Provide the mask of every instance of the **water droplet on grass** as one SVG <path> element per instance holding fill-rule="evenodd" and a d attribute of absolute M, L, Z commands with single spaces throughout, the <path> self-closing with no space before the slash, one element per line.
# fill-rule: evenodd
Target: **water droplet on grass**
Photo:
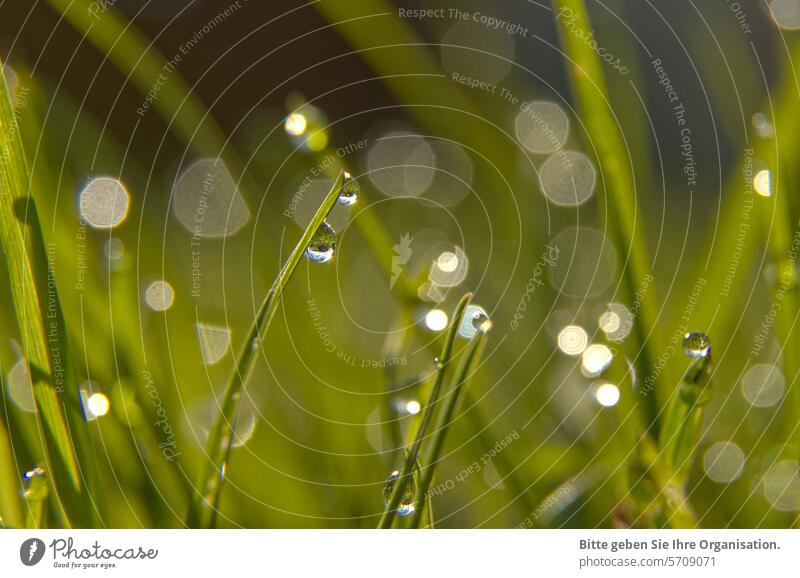
<path fill-rule="evenodd" d="M 338 201 L 341 205 L 350 206 L 356 203 L 360 190 L 360 184 L 347 173 L 345 173 L 345 178 L 339 194 Z"/>
<path fill-rule="evenodd" d="M 480 331 L 488 331 L 491 327 L 491 321 L 486 311 L 481 307 L 477 305 L 469 305 L 466 309 L 460 326 L 458 332 L 460 336 L 467 339 L 471 339 Z"/>
<path fill-rule="evenodd" d="M 413 514 L 415 510 L 414 501 L 414 497 L 416 490 L 415 474 L 412 474 L 407 481 L 405 486 L 396 512 L 398 516 L 404 517 Z M 385 506 L 389 507 L 392 493 L 401 473 L 396 470 L 391 474 L 384 487 L 383 492 L 383 501 Z"/>
<path fill-rule="evenodd" d="M 325 222 L 323 222 L 317 231 L 306 249 L 305 254 L 307 258 L 316 263 L 324 263 L 330 261 L 334 256 L 336 245 L 336 234 L 332 227 Z"/>
<path fill-rule="evenodd" d="M 686 355 L 692 358 L 699 358 L 708 356 L 711 350 L 711 343 L 706 334 L 697 331 L 686 334 L 683 341 L 683 348 Z"/>

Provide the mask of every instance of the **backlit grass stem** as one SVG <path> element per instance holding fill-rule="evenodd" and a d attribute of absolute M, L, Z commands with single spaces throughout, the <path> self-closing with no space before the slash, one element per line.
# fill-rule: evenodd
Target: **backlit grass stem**
<path fill-rule="evenodd" d="M 451 359 L 454 342 L 466 310 L 472 298 L 472 293 L 467 293 L 462 298 L 455 309 L 442 351 L 438 361 L 439 365 L 436 374 L 430 396 L 425 405 L 420 423 L 399 475 L 395 483 L 388 503 L 379 523 L 379 528 L 384 529 L 391 528 L 394 519 L 406 486 L 413 475 L 414 466 L 418 458 L 420 449 L 430 422 L 432 418 Z"/>
<path fill-rule="evenodd" d="M 206 448 L 206 460 L 190 503 L 187 525 L 191 527 L 209 527 L 215 518 L 215 508 L 225 475 L 226 460 L 234 433 L 235 422 L 242 390 L 255 366 L 260 344 L 276 312 L 283 292 L 317 231 L 337 201 L 344 179 L 344 171 L 340 171 L 339 175 L 279 273 L 258 311 L 238 355 L 215 420 L 210 432 Z"/>

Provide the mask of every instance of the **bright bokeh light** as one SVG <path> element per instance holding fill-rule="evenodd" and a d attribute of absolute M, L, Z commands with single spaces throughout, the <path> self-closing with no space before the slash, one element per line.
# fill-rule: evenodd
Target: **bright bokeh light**
<path fill-rule="evenodd" d="M 415 415 L 419 413 L 421 409 L 419 402 L 415 400 L 407 401 L 405 408 L 407 413 L 411 415 Z"/>
<path fill-rule="evenodd" d="M 557 339 L 559 349 L 564 353 L 568 355 L 577 356 L 582 354 L 588 345 L 588 334 L 582 327 L 575 325 L 568 325 L 559 332 Z"/>
<path fill-rule="evenodd" d="M 717 442 L 709 448 L 704 455 L 703 460 L 703 467 L 706 474 L 710 479 L 718 483 L 729 483 L 734 481 L 739 478 L 744 468 L 746 458 L 741 448 L 734 442 Z"/>
<path fill-rule="evenodd" d="M 620 397 L 620 393 L 618 387 L 610 383 L 603 383 L 596 388 L 595 395 L 596 399 L 600 405 L 607 407 L 611 407 L 617 404 Z"/>
<path fill-rule="evenodd" d="M 619 303 L 610 303 L 605 311 L 598 317 L 598 325 L 611 341 L 619 342 L 625 339 L 630 333 L 632 329 L 634 320 L 632 313 L 623 305 Z"/>
<path fill-rule="evenodd" d="M 123 222 L 127 216 L 129 205 L 129 194 L 123 184 L 117 179 L 106 177 L 98 177 L 89 181 L 79 195 L 79 212 L 82 219 L 92 227 L 100 229 L 109 229 L 115 227 Z"/>
<path fill-rule="evenodd" d="M 425 319 L 425 323 L 428 328 L 433 331 L 440 331 L 446 328 L 448 323 L 448 317 L 446 313 L 439 309 L 433 309 L 426 314 Z"/>
<path fill-rule="evenodd" d="M 304 115 L 298 113 L 294 113 L 289 115 L 286 119 L 284 127 L 288 135 L 295 136 L 300 136 L 307 130 L 307 121 Z"/>
<path fill-rule="evenodd" d="M 778 27 L 787 30 L 795 30 L 800 29 L 800 0 L 773 0 L 770 4 L 770 10 L 773 18 Z"/>
<path fill-rule="evenodd" d="M 598 376 L 611 364 L 613 357 L 611 350 L 607 346 L 600 344 L 595 344 L 590 346 L 583 352 L 582 363 L 582 368 L 588 376 Z"/>
<path fill-rule="evenodd" d="M 771 175 L 769 169 L 764 169 L 757 172 L 753 179 L 753 185 L 755 192 L 762 196 L 767 197 L 772 196 Z"/>
<path fill-rule="evenodd" d="M 439 269 L 443 272 L 448 273 L 452 273 L 458 268 L 459 262 L 458 256 L 454 253 L 449 251 L 441 254 L 437 259 L 436 263 Z"/>
<path fill-rule="evenodd" d="M 159 280 L 151 283 L 145 291 L 145 301 L 150 308 L 155 311 L 166 311 L 172 306 L 174 299 L 174 291 L 171 285 L 167 281 Z"/>
<path fill-rule="evenodd" d="M 779 368 L 772 364 L 755 364 L 743 376 L 741 382 L 742 394 L 749 403 L 756 407 L 771 407 L 780 402 L 783 397 L 786 386 L 786 380 Z"/>
<path fill-rule="evenodd" d="M 515 124 L 516 136 L 520 143 L 531 153 L 540 154 L 552 153 L 562 148 L 568 138 L 569 130 L 569 119 L 561 107 L 556 103 L 544 101 L 530 103 L 521 110 L 516 119 Z"/>
<path fill-rule="evenodd" d="M 100 417 L 106 415 L 110 408 L 110 403 L 108 398 L 103 393 L 94 393 L 87 399 L 87 408 L 93 416 Z"/>
<path fill-rule="evenodd" d="M 541 191 L 551 203 L 560 206 L 579 206 L 591 198 L 595 191 L 597 174 L 593 163 L 587 155 L 577 151 L 567 151 L 559 150 L 547 159 L 540 168 L 539 173 Z"/>

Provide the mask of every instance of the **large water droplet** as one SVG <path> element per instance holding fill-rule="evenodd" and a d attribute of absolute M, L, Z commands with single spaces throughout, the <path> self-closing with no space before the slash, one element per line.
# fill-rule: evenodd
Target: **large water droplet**
<path fill-rule="evenodd" d="M 345 179 L 340 191 L 338 202 L 343 205 L 350 206 L 356 203 L 360 189 L 360 185 L 349 173 L 345 173 Z"/>
<path fill-rule="evenodd" d="M 480 331 L 488 331 L 491 327 L 491 322 L 487 313 L 482 307 L 475 305 L 469 305 L 466 309 L 458 330 L 460 336 L 467 339 L 471 339 Z"/>
<path fill-rule="evenodd" d="M 414 502 L 414 496 L 416 492 L 416 484 L 413 473 L 406 483 L 396 512 L 400 517 L 408 516 L 414 513 L 415 509 Z M 400 472 L 396 470 L 391 474 L 384 487 L 383 492 L 383 497 L 384 505 L 388 507 L 390 503 L 391 497 L 395 486 L 400 476 Z"/>
<path fill-rule="evenodd" d="M 305 255 L 312 261 L 318 263 L 324 263 L 330 261 L 334 256 L 336 244 L 336 234 L 332 227 L 323 221 L 306 250 Z"/>
<path fill-rule="evenodd" d="M 478 311 L 473 314 L 471 321 L 474 329 L 478 332 L 486 333 L 491 329 L 492 323 L 485 311 Z"/>
<path fill-rule="evenodd" d="M 693 332 L 686 334 L 683 343 L 683 349 L 687 356 L 694 358 L 699 358 L 708 356 L 711 350 L 711 343 L 707 335 L 701 332 Z"/>

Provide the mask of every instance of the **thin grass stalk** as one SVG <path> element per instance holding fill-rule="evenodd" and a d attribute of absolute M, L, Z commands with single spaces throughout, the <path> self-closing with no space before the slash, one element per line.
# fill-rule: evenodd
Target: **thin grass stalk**
<path fill-rule="evenodd" d="M 344 179 L 344 171 L 340 171 L 339 175 L 279 273 L 261 305 L 238 355 L 224 394 L 223 399 L 208 438 L 206 449 L 206 460 L 191 500 L 186 522 L 189 527 L 208 527 L 214 519 L 213 504 L 217 503 L 225 473 L 226 459 L 233 439 L 235 420 L 242 390 L 254 369 L 260 344 L 276 312 L 282 294 L 315 235 L 337 201 Z"/>
<path fill-rule="evenodd" d="M 14 450 L 11 443 L 10 431 L 6 426 L 4 419 L 0 416 L 0 472 L 4 472 L 0 477 L 0 528 L 4 524 L 16 527 L 21 526 L 23 519 L 19 496 L 19 485 L 17 475 L 18 470 L 14 457 Z M 0 383 L 4 380 L 0 375 Z M 0 391 L 5 391 L 3 386 Z"/>
<path fill-rule="evenodd" d="M 572 30 L 590 31 L 591 25 L 583 0 L 554 0 L 554 6 L 562 43 L 571 62 L 568 72 L 582 119 L 586 126 L 590 142 L 596 150 L 606 186 L 605 202 L 608 206 L 608 227 L 615 239 L 616 245 L 625 255 L 624 284 L 627 296 L 630 300 L 645 280 L 652 279 L 652 266 L 644 231 L 644 224 L 637 201 L 635 183 L 628 152 L 620 127 L 615 120 L 608 93 L 602 61 L 587 43 Z M 658 316 L 658 301 L 652 287 L 642 295 L 640 309 L 635 318 L 636 333 L 641 349 L 636 360 L 641 376 L 649 375 L 652 360 L 661 353 L 660 340 L 657 332 L 649 333 L 655 327 Z M 657 422 L 659 388 L 654 395 L 647 395 L 645 400 L 650 426 Z M 671 383 L 667 374 L 663 381 Z"/>
<path fill-rule="evenodd" d="M 434 472 L 438 463 L 446 436 L 452 422 L 462 392 L 472 375 L 474 365 L 480 357 L 485 343 L 485 331 L 480 330 L 472 339 L 465 352 L 462 356 L 453 379 L 450 394 L 444 406 L 438 415 L 437 421 L 424 464 L 417 490 L 417 507 L 422 508 L 429 504 L 431 500 L 426 499 L 428 490 L 432 481 Z M 415 528 L 419 526 L 420 516 L 416 516 L 411 523 L 411 527 Z"/>
<path fill-rule="evenodd" d="M 441 389 L 451 361 L 453 346 L 466 309 L 472 298 L 472 293 L 467 293 L 462 297 L 456 308 L 438 361 L 439 363 L 430 396 L 426 404 L 417 430 L 399 475 L 395 483 L 389 500 L 378 525 L 379 529 L 389 529 L 392 525 L 406 486 L 413 475 L 415 466 L 426 431 L 434 413 Z"/>
<path fill-rule="evenodd" d="M 53 272 L 49 265 L 35 205 L 31 196 L 31 182 L 14 108 L 3 76 L 0 80 L 0 133 L 3 153 L 0 157 L 0 239 L 5 252 L 15 313 L 30 374 L 37 407 L 37 420 L 44 448 L 47 471 L 68 524 L 89 527 L 95 526 L 99 520 L 96 502 L 101 496 L 89 492 L 88 485 L 96 483 L 96 467 L 80 412 L 66 335 L 66 328 L 58 299 Z"/>

